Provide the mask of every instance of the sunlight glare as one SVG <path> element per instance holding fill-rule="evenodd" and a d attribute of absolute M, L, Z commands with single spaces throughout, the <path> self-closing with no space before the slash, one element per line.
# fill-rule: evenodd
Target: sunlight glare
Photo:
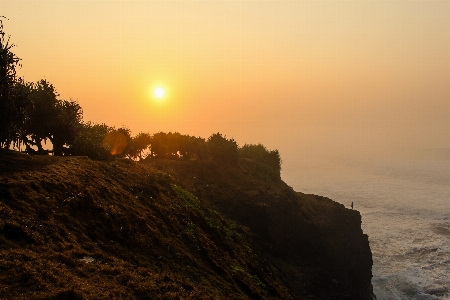
<path fill-rule="evenodd" d="M 159 87 L 155 89 L 154 93 L 157 98 L 160 99 L 163 97 L 164 97 L 165 92 L 163 88 Z"/>

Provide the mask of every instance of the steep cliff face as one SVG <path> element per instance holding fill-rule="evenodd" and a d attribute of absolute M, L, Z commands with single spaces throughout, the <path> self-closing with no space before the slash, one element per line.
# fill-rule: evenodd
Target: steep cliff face
<path fill-rule="evenodd" d="M 372 260 L 367 236 L 362 233 L 360 214 L 326 198 L 297 193 L 281 181 L 272 181 L 264 174 L 264 168 L 252 161 L 242 160 L 235 166 L 223 166 L 207 161 L 172 161 L 152 160 L 141 164 L 122 159 L 109 162 L 97 162 L 81 157 L 39 157 L 1 151 L 0 159 L 0 298 L 9 299 L 178 299 L 182 298 L 203 299 L 372 299 L 371 272 Z"/>
<path fill-rule="evenodd" d="M 198 195 L 206 204 L 214 207 L 231 219 L 249 228 L 253 234 L 252 244 L 257 253 L 276 265 L 283 272 L 288 286 L 297 295 L 314 295 L 319 299 L 372 299 L 371 271 L 372 267 L 372 256 L 367 236 L 361 230 L 361 216 L 358 211 L 345 208 L 343 205 L 324 197 L 295 192 L 282 181 L 270 181 L 264 175 L 264 168 L 250 160 L 241 160 L 239 166 L 219 167 L 213 163 L 177 162 L 166 161 L 159 166 L 180 180 L 185 187 Z"/>

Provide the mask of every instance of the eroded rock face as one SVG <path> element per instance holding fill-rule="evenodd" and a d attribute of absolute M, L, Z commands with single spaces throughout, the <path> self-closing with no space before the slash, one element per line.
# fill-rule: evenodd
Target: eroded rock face
<path fill-rule="evenodd" d="M 373 299 L 372 278 L 372 256 L 367 235 L 361 230 L 361 216 L 358 211 L 345 208 L 343 205 L 324 197 L 295 192 L 282 181 L 270 181 L 258 179 L 258 168 L 249 161 L 242 160 L 239 167 L 229 174 L 230 169 L 220 170 L 213 164 L 202 167 L 193 166 L 190 162 L 185 162 L 194 181 L 185 179 L 184 184 L 196 192 L 204 202 L 213 206 L 230 218 L 249 228 L 253 234 L 253 245 L 259 254 L 275 265 L 280 272 L 285 273 L 284 280 L 295 295 L 315 295 L 320 299 Z M 181 172 L 182 168 L 173 168 L 174 177 L 185 178 Z"/>
<path fill-rule="evenodd" d="M 312 247 L 316 247 L 314 251 L 305 251 L 305 257 L 314 259 L 316 257 L 319 259 L 317 264 L 318 268 L 329 275 L 328 280 L 331 280 L 323 288 L 331 293 L 335 290 L 340 292 L 339 297 L 343 299 L 372 299 L 373 292 L 371 283 L 372 275 L 371 271 L 372 267 L 372 256 L 369 245 L 368 236 L 364 234 L 361 229 L 361 217 L 359 212 L 347 209 L 342 205 L 335 202 L 329 199 L 312 195 L 303 195 L 299 194 L 300 199 L 309 198 L 311 204 L 317 213 L 316 218 L 321 220 L 310 227 L 313 236 L 310 235 Z"/>

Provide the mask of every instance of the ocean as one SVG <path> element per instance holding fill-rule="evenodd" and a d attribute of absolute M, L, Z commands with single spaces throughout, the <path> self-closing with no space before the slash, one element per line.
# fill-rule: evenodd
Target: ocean
<path fill-rule="evenodd" d="M 372 160 L 334 158 L 309 160 L 309 159 L 289 161 L 283 165 L 282 178 L 297 191 L 325 196 L 345 205 L 349 209 L 352 202 L 362 216 L 362 230 L 368 235 L 373 256 L 373 287 L 378 300 L 393 299 L 450 299 L 450 157 L 446 155 L 420 155 L 411 157 L 395 157 Z"/>

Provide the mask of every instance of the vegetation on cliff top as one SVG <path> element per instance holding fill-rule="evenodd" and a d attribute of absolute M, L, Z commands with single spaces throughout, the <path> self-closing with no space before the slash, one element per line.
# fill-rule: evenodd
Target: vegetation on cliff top
<path fill-rule="evenodd" d="M 175 133 L 167 133 L 161 132 L 153 134 L 141 132 L 132 138 L 129 128 L 123 127 L 118 129 L 104 124 L 94 124 L 90 122 L 83 122 L 83 112 L 81 107 L 76 101 L 60 99 L 55 87 L 46 80 L 41 80 L 35 83 L 30 83 L 16 76 L 16 68 L 19 64 L 20 59 L 11 51 L 14 45 L 9 43 L 9 38 L 3 30 L 3 23 L 0 17 L 0 120 L 0 148 L 22 150 L 30 154 L 47 154 L 51 153 L 56 156 L 87 156 L 93 159 L 107 160 L 116 157 L 127 157 L 137 160 L 148 158 L 182 159 L 186 160 L 211 158 L 222 163 L 236 163 L 239 156 L 252 159 L 267 165 L 274 173 L 274 178 L 280 178 L 281 160 L 277 150 L 270 151 L 261 145 L 246 145 L 240 149 L 234 139 L 228 139 L 220 133 L 212 134 L 208 139 Z M 51 149 L 44 149 L 43 143 L 51 142 Z"/>

